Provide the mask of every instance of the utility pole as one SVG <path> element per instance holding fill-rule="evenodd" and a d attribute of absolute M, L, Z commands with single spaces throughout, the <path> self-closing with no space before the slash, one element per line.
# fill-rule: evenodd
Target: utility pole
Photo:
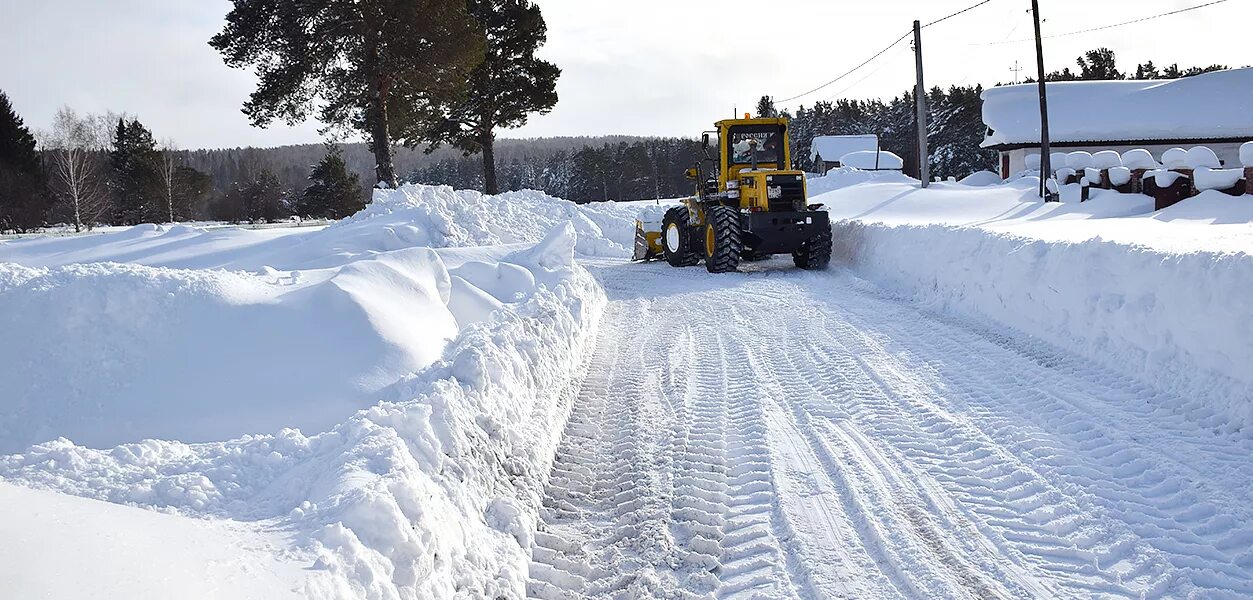
<path fill-rule="evenodd" d="M 1014 73 L 1014 82 L 1016 85 L 1020 83 L 1021 79 L 1020 74 L 1023 70 L 1020 66 L 1019 61 L 1016 60 L 1013 67 L 1009 69 Z"/>
<path fill-rule="evenodd" d="M 914 20 L 914 47 L 916 55 L 916 64 L 917 82 L 915 94 L 916 98 L 920 179 L 922 188 L 929 187 L 930 178 L 929 163 L 929 155 L 927 135 L 927 103 L 923 68 L 921 30 L 920 21 Z"/>
<path fill-rule="evenodd" d="M 1050 146 L 1046 78 L 1043 54 L 1041 27 L 1041 20 L 1038 0 L 1032 0 L 1037 58 L 1039 99 L 1040 99 L 1041 141 L 1041 164 L 1040 195 L 1047 203 L 1057 200 L 1048 188 L 1047 183 L 1052 176 L 1051 153 Z"/>

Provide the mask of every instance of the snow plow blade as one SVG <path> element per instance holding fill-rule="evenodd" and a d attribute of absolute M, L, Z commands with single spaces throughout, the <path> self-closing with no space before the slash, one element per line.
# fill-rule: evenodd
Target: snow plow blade
<path fill-rule="evenodd" d="M 661 223 L 637 219 L 636 224 L 633 257 L 632 261 L 649 261 L 662 259 L 664 254 L 661 242 Z"/>

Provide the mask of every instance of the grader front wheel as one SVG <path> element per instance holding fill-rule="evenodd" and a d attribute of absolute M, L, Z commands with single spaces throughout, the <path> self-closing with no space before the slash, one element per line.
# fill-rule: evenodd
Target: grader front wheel
<path fill-rule="evenodd" d="M 684 206 L 676 206 L 667 211 L 663 220 L 662 236 L 663 253 L 668 263 L 675 267 L 686 267 L 696 265 L 700 259 L 700 253 L 692 248 L 691 231 L 688 208 Z"/>
<path fill-rule="evenodd" d="M 732 272 L 737 269 L 744 249 L 741 232 L 740 216 L 737 210 L 724 206 L 711 206 L 705 210 L 704 246 L 707 270 L 712 273 Z"/>

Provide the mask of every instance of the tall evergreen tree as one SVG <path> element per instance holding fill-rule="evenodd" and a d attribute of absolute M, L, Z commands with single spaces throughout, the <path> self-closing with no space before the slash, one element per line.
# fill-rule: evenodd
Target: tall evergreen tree
<path fill-rule="evenodd" d="M 299 216 L 339 219 L 349 216 L 365 207 L 358 175 L 349 173 L 338 147 L 330 146 L 325 157 L 313 168 L 309 176 L 310 185 L 304 190 L 296 205 Z"/>
<path fill-rule="evenodd" d="M 1120 80 L 1125 78 L 1124 74 L 1117 68 L 1115 52 L 1107 47 L 1086 51 L 1084 56 L 1077 59 L 1077 63 L 1081 70 L 1079 79 L 1086 80 Z"/>
<path fill-rule="evenodd" d="M 397 183 L 392 156 L 392 143 L 415 143 L 413 123 L 433 106 L 464 94 L 467 74 L 482 62 L 483 43 L 474 20 L 466 12 L 466 0 L 378 0 L 299 2 L 288 0 L 235 0 L 224 29 L 209 42 L 231 67 L 255 67 L 260 82 L 243 109 L 255 125 L 263 126 L 278 118 L 296 124 L 310 117 L 315 100 L 322 99 L 319 120 L 337 128 L 357 130 L 365 135 L 374 154 L 377 181 L 394 187 Z"/>
<path fill-rule="evenodd" d="M 762 96 L 757 103 L 756 112 L 756 116 L 760 118 L 773 118 L 778 116 L 778 112 L 775 106 L 773 99 L 769 96 Z"/>
<path fill-rule="evenodd" d="M 529 0 L 468 0 L 469 12 L 479 22 L 478 38 L 485 40 L 486 52 L 484 61 L 469 75 L 469 95 L 445 104 L 442 115 L 431 114 L 427 121 L 413 123 L 413 132 L 431 143 L 432 150 L 444 141 L 462 150 L 466 156 L 482 153 L 485 192 L 499 194 L 494 147 L 496 129 L 520 127 L 526 123 L 530 113 L 547 113 L 556 105 L 558 98 L 555 87 L 561 69 L 535 56 L 536 50 L 545 43 L 547 28 L 540 9 Z"/>
<path fill-rule="evenodd" d="M 44 225 L 48 204 L 48 194 L 40 157 L 37 151 L 35 138 L 14 110 L 8 96 L 0 91 L 0 230 L 29 231 Z"/>
<path fill-rule="evenodd" d="M 114 224 L 134 225 L 148 221 L 164 221 L 156 168 L 158 152 L 151 131 L 137 120 L 119 119 L 115 131 L 112 149 L 110 153 L 111 176 L 110 183 L 114 212 Z"/>

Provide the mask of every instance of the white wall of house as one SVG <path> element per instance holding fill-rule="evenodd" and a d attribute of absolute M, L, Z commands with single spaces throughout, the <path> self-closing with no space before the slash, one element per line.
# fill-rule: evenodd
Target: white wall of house
<path fill-rule="evenodd" d="M 1107 150 L 1115 150 L 1121 154 L 1133 149 L 1140 148 L 1147 149 L 1160 163 L 1163 152 L 1172 148 L 1181 147 L 1187 149 L 1195 145 L 1168 144 L 1147 145 L 1068 146 L 1054 147 L 1053 152 L 1065 152 L 1084 151 L 1092 153 Z M 1240 143 L 1213 143 L 1204 145 L 1212 149 L 1227 168 L 1241 168 L 1239 154 Z M 1039 154 L 1039 148 L 1013 150 L 1007 153 L 1009 157 L 1009 176 L 1026 170 L 1026 155 L 1031 154 Z"/>

